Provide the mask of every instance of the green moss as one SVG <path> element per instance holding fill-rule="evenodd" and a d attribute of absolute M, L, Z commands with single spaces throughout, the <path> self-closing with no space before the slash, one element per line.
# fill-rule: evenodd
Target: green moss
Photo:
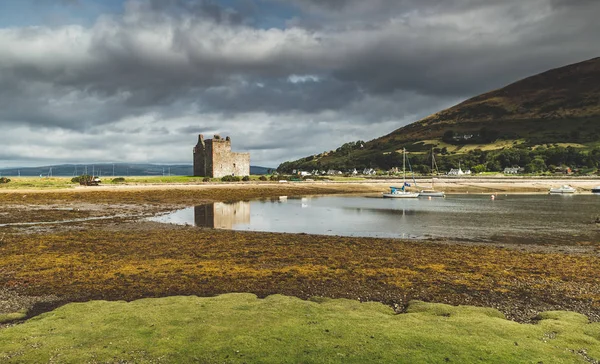
<path fill-rule="evenodd" d="M 520 324 L 500 318 L 497 312 L 466 306 L 456 307 L 418 302 L 411 302 L 408 314 L 395 314 L 390 307 L 374 303 L 364 304 L 351 300 L 318 299 L 319 303 L 278 295 L 260 299 L 250 294 L 229 294 L 210 298 L 199 298 L 194 296 L 139 300 L 130 303 L 98 301 L 68 305 L 30 320 L 24 324 L 0 331 L 0 360 L 4 362 L 32 363 L 53 361 L 66 363 L 85 362 L 154 362 L 177 363 L 183 362 L 224 363 L 258 362 L 267 363 L 351 363 L 380 362 L 413 363 L 448 362 L 463 363 L 480 362 L 513 363 L 532 362 L 575 363 L 600 357 L 599 323 L 589 324 L 578 315 L 567 313 L 549 313 L 536 325 Z M 438 315 L 444 311 L 451 315 Z"/>
<path fill-rule="evenodd" d="M 0 314 L 0 324 L 20 320 L 25 318 L 26 316 L 26 312 L 24 311 L 19 311 L 21 312 L 8 313 L 4 314 Z"/>

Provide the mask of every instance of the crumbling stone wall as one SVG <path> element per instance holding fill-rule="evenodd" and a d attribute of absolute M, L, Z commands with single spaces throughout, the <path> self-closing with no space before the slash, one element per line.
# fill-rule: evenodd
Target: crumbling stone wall
<path fill-rule="evenodd" d="M 199 135 L 198 143 L 194 148 L 194 176 L 202 176 L 218 178 L 228 175 L 241 176 L 246 176 L 250 174 L 250 153 L 239 153 L 231 152 L 231 141 L 229 137 L 222 139 L 219 135 L 215 135 L 212 139 L 204 140 L 203 135 Z"/>

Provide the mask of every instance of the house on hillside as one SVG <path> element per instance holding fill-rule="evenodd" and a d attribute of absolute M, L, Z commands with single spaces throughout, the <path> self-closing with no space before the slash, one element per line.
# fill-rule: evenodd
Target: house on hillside
<path fill-rule="evenodd" d="M 376 173 L 376 171 L 372 168 L 366 168 L 364 169 L 362 174 L 365 175 L 375 175 Z"/>
<path fill-rule="evenodd" d="M 523 173 L 524 171 L 524 169 L 520 167 L 516 166 L 518 167 L 508 167 L 504 169 L 503 173 L 506 174 L 516 174 Z"/>
<path fill-rule="evenodd" d="M 459 168 L 457 169 L 451 169 L 447 174 L 447 175 L 452 176 L 464 175 L 465 173 L 461 170 L 463 169 Z"/>

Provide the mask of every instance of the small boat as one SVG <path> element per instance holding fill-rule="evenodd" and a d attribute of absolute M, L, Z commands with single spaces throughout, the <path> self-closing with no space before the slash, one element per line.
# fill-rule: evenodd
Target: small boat
<path fill-rule="evenodd" d="M 405 169 L 406 151 L 407 150 L 403 149 L 403 182 L 402 187 L 390 187 L 390 192 L 381 195 L 385 198 L 415 198 L 419 197 L 419 193 L 415 192 L 410 192 L 405 190 L 406 187 L 410 187 L 410 184 L 405 182 L 405 176 L 406 172 Z"/>
<path fill-rule="evenodd" d="M 431 155 L 431 168 L 432 176 L 431 189 L 429 190 L 421 190 L 419 194 L 419 197 L 445 197 L 445 193 L 442 191 L 436 191 L 434 187 L 434 179 L 433 174 L 435 170 L 437 176 L 437 165 L 435 162 L 433 147 L 432 146 Z"/>
<path fill-rule="evenodd" d="M 594 194 L 600 194 L 600 186 L 595 186 L 597 187 L 592 188 L 591 192 Z"/>
<path fill-rule="evenodd" d="M 445 197 L 445 193 L 443 191 L 429 190 L 423 190 L 419 192 L 419 197 Z"/>
<path fill-rule="evenodd" d="M 571 194 L 576 192 L 577 190 L 574 188 L 568 185 L 562 185 L 561 187 L 557 188 L 551 188 L 549 191 L 550 194 Z"/>
<path fill-rule="evenodd" d="M 404 186 L 402 187 L 390 187 L 390 192 L 388 193 L 383 193 L 383 197 L 386 198 L 415 198 L 419 197 L 419 193 L 406 191 L 405 190 Z"/>

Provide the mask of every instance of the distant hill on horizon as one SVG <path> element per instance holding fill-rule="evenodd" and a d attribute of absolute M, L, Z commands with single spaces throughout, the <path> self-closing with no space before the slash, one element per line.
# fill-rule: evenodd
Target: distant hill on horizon
<path fill-rule="evenodd" d="M 465 160 L 467 155 L 477 152 L 478 163 L 485 164 L 495 152 L 508 149 L 536 150 L 539 146 L 561 148 L 570 147 L 585 153 L 600 147 L 600 57 L 550 70 L 513 83 L 505 87 L 471 98 L 452 107 L 400 128 L 386 135 L 367 142 L 351 141 L 333 151 L 306 157 L 295 161 L 285 162 L 278 167 L 279 171 L 288 172 L 294 169 L 311 170 L 311 169 L 379 168 L 398 166 L 398 153 L 405 148 L 412 156 L 434 152 L 436 156 L 443 155 L 443 159 Z M 528 157 L 511 164 L 531 162 Z M 497 170 L 498 165 L 494 165 L 490 170 Z"/>
<path fill-rule="evenodd" d="M 72 177 L 84 174 L 93 174 L 101 177 L 106 176 L 175 176 L 193 176 L 193 166 L 190 164 L 151 164 L 129 163 L 100 163 L 98 164 L 67 164 L 33 167 L 0 168 L 0 176 L 14 177 L 19 176 L 25 177 L 38 176 L 46 177 L 50 176 L 63 177 Z M 256 166 L 250 166 L 250 175 L 257 175 L 266 174 L 276 168 L 271 168 Z"/>

